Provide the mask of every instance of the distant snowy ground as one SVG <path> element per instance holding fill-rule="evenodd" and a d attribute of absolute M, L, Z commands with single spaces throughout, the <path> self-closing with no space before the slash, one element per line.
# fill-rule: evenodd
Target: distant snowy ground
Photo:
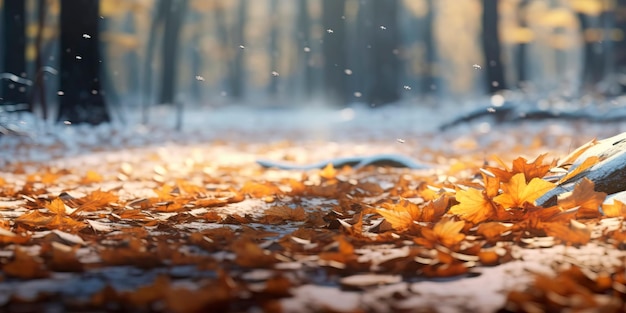
<path fill-rule="evenodd" d="M 432 107 L 423 107 L 413 104 L 391 105 L 373 109 L 362 106 L 341 109 L 319 108 L 298 109 L 284 108 L 262 108 L 238 106 L 215 108 L 185 108 L 181 131 L 175 130 L 176 113 L 174 108 L 159 106 L 151 109 L 149 123 L 142 126 L 139 109 L 123 109 L 124 123 L 116 119 L 111 123 L 94 126 L 44 122 L 27 113 L 16 115 L 0 115 L 0 125 L 22 132 L 22 136 L 0 136 L 0 165 L 20 161 L 44 161 L 60 157 L 77 155 L 95 151 L 126 149 L 165 144 L 178 144 L 185 145 L 211 142 L 250 143 L 261 145 L 279 142 L 290 142 L 300 147 L 313 143 L 341 143 L 343 148 L 336 151 L 326 151 L 326 157 L 359 153 L 435 151 L 452 154 L 465 153 L 488 148 L 507 151 L 514 146 L 518 149 L 526 145 L 538 145 L 535 141 L 539 137 L 545 140 L 546 149 L 566 152 L 570 149 L 594 137 L 607 137 L 626 130 L 626 123 L 592 123 L 548 120 L 496 125 L 489 118 L 461 125 L 445 131 L 438 131 L 439 126 L 471 110 L 490 109 L 489 99 L 466 105 L 450 103 Z M 368 150 L 364 145 L 376 146 L 373 152 Z M 346 148 L 350 146 L 360 147 L 356 151 Z M 375 151 L 383 145 L 387 151 Z"/>

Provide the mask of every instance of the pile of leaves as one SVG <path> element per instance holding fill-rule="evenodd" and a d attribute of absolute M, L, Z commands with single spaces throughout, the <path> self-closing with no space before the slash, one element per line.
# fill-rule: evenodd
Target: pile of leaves
<path fill-rule="evenodd" d="M 99 310 L 191 312 L 208 311 L 238 312 L 256 309 L 279 313 L 283 300 L 292 296 L 295 288 L 308 284 L 325 285 L 350 290 L 362 290 L 378 286 L 427 279 L 472 277 L 481 267 L 492 267 L 520 259 L 516 250 L 559 245 L 579 247 L 592 243 L 617 250 L 624 250 L 626 208 L 619 200 L 605 205 L 606 194 L 595 191 L 593 182 L 582 178 L 571 192 L 550 206 L 538 206 L 534 201 L 558 184 L 578 174 L 572 171 L 553 179 L 554 169 L 568 170 L 568 164 L 541 155 L 530 161 L 519 156 L 509 166 L 498 159 L 489 166 L 482 163 L 452 162 L 427 171 L 371 167 L 356 169 L 328 165 L 324 169 L 296 172 L 263 169 L 251 164 L 244 166 L 204 164 L 187 160 L 179 164 L 163 164 L 149 154 L 144 165 L 113 161 L 96 168 L 16 164 L 0 178 L 0 285 L 12 287 L 28 281 L 59 281 L 61 273 L 73 273 L 82 288 L 51 288 L 29 293 L 16 287 L 0 296 L 0 306 L 10 311 L 59 307 L 67 311 Z M 556 310 L 601 307 L 623 310 L 626 293 L 623 268 L 585 268 L 583 263 L 549 275 L 541 275 L 529 286 L 511 290 L 502 309 L 508 311 Z M 322 304 L 300 308 L 304 311 L 334 311 Z M 123 269 L 135 276 L 112 278 L 110 270 Z M 612 228 L 597 228 L 606 219 L 616 220 Z M 389 308 L 408 294 L 389 297 Z"/>

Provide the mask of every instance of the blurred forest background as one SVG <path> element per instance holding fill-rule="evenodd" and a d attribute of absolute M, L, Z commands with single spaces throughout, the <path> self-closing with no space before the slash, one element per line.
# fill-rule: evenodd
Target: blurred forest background
<path fill-rule="evenodd" d="M 402 101 L 422 105 L 434 105 L 443 100 L 462 101 L 509 89 L 538 94 L 557 92 L 564 97 L 610 97 L 620 95 L 626 83 L 626 0 L 0 0 L 0 84 L 0 112 L 29 110 L 47 119 L 97 124 L 108 120 L 123 108 L 135 107 L 144 111 L 146 120 L 148 110 L 156 105 L 191 106 L 219 106 L 240 103 L 253 106 L 301 106 L 320 105 L 340 107 L 357 102 L 373 107 Z"/>

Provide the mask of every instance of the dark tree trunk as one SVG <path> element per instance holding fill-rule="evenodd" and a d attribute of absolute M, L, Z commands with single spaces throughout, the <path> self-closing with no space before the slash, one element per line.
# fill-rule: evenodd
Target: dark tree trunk
<path fill-rule="evenodd" d="M 314 87 L 313 71 L 311 62 L 310 41 L 310 23 L 311 23 L 308 6 L 308 0 L 299 0 L 298 5 L 297 36 L 300 60 L 299 62 L 302 73 L 302 84 L 303 88 L 302 92 L 304 97 L 308 99 L 313 95 Z"/>
<path fill-rule="evenodd" d="M 48 110 L 46 94 L 46 88 L 43 67 L 43 35 L 47 13 L 45 0 L 37 0 L 37 18 L 38 22 L 37 33 L 35 41 L 36 56 L 35 63 L 35 80 L 33 88 L 31 92 L 29 104 L 32 111 L 35 111 L 35 102 L 38 97 L 39 100 L 42 120 L 47 120 L 48 116 Z"/>
<path fill-rule="evenodd" d="M 433 32 L 434 32 L 434 18 L 435 14 L 434 9 L 434 0 L 428 0 L 428 11 L 425 17 L 423 32 L 423 42 L 425 49 L 424 66 L 425 70 L 423 73 L 421 88 L 421 92 L 425 95 L 435 93 L 437 86 L 436 73 L 434 72 L 437 60 L 436 55 L 436 43 Z"/>
<path fill-rule="evenodd" d="M 364 0 L 359 2 L 358 7 L 358 12 L 354 26 L 351 30 L 349 44 L 350 42 L 349 52 L 351 56 L 349 62 L 349 66 L 355 73 L 349 77 L 350 81 L 348 87 L 350 91 L 357 93 L 350 96 L 353 100 L 366 102 L 370 101 L 372 91 L 369 87 L 373 81 L 372 72 L 372 58 L 374 54 L 369 52 L 372 48 L 373 38 L 372 33 L 375 31 L 373 17 L 373 5 L 372 0 Z"/>
<path fill-rule="evenodd" d="M 163 46 L 161 83 L 160 92 L 159 103 L 164 104 L 174 104 L 176 94 L 177 68 L 177 56 L 180 31 L 187 8 L 187 4 L 188 0 L 168 0 L 169 4 L 168 13 L 165 18 L 163 41 L 162 42 Z"/>
<path fill-rule="evenodd" d="M 60 90 L 64 93 L 60 95 L 58 121 L 69 121 L 73 123 L 84 123 L 97 124 L 109 121 L 109 115 L 102 92 L 100 84 L 100 71 L 101 61 L 99 47 L 99 33 L 98 24 L 100 17 L 98 0 L 61 0 L 60 26 L 61 30 L 60 39 Z"/>
<path fill-rule="evenodd" d="M 619 79 L 621 87 L 621 91 L 624 92 L 626 91 L 626 83 L 623 78 L 626 78 L 626 38 L 622 38 L 615 43 L 615 51 L 614 55 L 615 59 L 615 65 L 618 77 L 623 79 Z M 626 34 L 626 0 L 618 0 L 616 4 L 617 8 L 615 11 L 615 27 L 620 30 L 622 34 Z"/>
<path fill-rule="evenodd" d="M 164 21 L 169 8 L 169 4 L 171 0 L 161 0 L 157 2 L 156 11 L 152 21 L 148 39 L 146 55 L 144 65 L 144 81 L 145 87 L 142 104 L 142 123 L 145 124 L 148 122 L 148 108 L 152 100 L 152 87 L 154 82 L 153 77 L 154 56 L 157 39 L 158 34 L 163 27 Z"/>
<path fill-rule="evenodd" d="M 245 75 L 244 71 L 245 67 L 244 61 L 244 49 L 238 48 L 240 46 L 244 45 L 245 40 L 244 35 L 244 31 L 246 23 L 247 9 L 248 0 L 241 0 L 237 9 L 236 25 L 233 27 L 232 38 L 232 46 L 227 49 L 236 49 L 234 57 L 230 64 L 230 70 L 229 81 L 231 96 L 236 99 L 240 99 L 243 98 L 245 91 Z"/>
<path fill-rule="evenodd" d="M 324 64 L 323 68 L 324 88 L 327 100 L 330 105 L 341 106 L 347 104 L 347 82 L 345 70 L 347 69 L 346 48 L 346 29 L 344 13 L 345 7 L 345 0 L 323 0 L 323 5 L 322 22 L 324 30 L 323 48 Z"/>
<path fill-rule="evenodd" d="M 26 78 L 25 42 L 26 44 L 25 29 L 25 23 L 26 19 L 25 12 L 25 0 L 5 0 L 3 12 L 3 40 L 4 52 L 3 57 L 4 71 L 22 78 Z M 27 104 L 26 86 L 11 80 L 4 79 L 0 80 L 2 88 L 2 104 L 12 104 L 18 106 Z"/>
<path fill-rule="evenodd" d="M 583 39 L 584 50 L 583 55 L 583 64 L 582 81 L 584 86 L 588 89 L 595 89 L 595 85 L 602 79 L 604 66 L 603 65 L 603 53 L 602 40 L 598 41 L 591 38 L 586 38 L 585 34 L 591 29 L 599 30 L 600 26 L 598 23 L 598 17 L 589 16 L 579 12 L 578 16 L 581 28 L 581 35 Z"/>
<path fill-rule="evenodd" d="M 278 45 L 278 29 L 280 21 L 272 17 L 270 29 L 269 40 L 268 48 L 270 56 L 270 71 L 278 71 L 278 58 L 280 53 Z M 278 92 L 278 77 L 274 77 L 273 72 L 270 78 L 268 89 L 268 93 L 270 97 L 275 97 Z M 277 0 L 270 0 L 269 11 L 269 16 L 271 17 L 275 16 L 275 13 L 278 9 L 278 4 Z"/>
<path fill-rule="evenodd" d="M 388 0 L 384 1 L 372 0 L 372 8 L 373 28 L 371 34 L 370 62 L 371 72 L 369 88 L 370 92 L 367 101 L 370 105 L 375 106 L 394 102 L 400 100 L 400 84 L 399 80 L 400 66 L 400 61 L 398 55 L 400 40 L 400 35 L 397 18 L 398 14 L 398 0 Z"/>
<path fill-rule="evenodd" d="M 505 84 L 503 64 L 501 60 L 501 52 L 498 22 L 499 18 L 498 9 L 498 0 L 483 0 L 482 31 L 482 41 L 485 59 L 485 65 L 487 85 L 489 93 L 494 93 L 506 88 Z"/>
<path fill-rule="evenodd" d="M 525 42 L 520 42 L 517 47 L 515 54 L 515 64 L 517 76 L 517 81 L 518 87 L 522 87 L 528 79 L 526 57 L 527 59 L 527 52 L 528 44 Z M 526 13 L 526 8 L 528 4 L 529 0 L 521 0 L 518 6 L 517 10 L 519 27 L 523 28 L 527 28 Z"/>

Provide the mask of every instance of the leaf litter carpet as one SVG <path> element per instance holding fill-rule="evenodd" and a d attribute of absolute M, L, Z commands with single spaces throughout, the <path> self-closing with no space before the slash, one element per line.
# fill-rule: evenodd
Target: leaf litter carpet
<path fill-rule="evenodd" d="M 538 312 L 568 309 L 619 312 L 625 309 L 626 292 L 624 204 L 605 201 L 606 194 L 593 191 L 593 184 L 583 180 L 572 193 L 552 206 L 538 207 L 534 201 L 554 185 L 550 177 L 567 171 L 567 165 L 557 163 L 577 147 L 595 137 L 603 138 L 619 133 L 619 127 L 535 122 L 487 131 L 483 128 L 465 127 L 455 132 L 415 135 L 411 131 L 368 135 L 324 134 L 335 141 L 302 137 L 279 141 L 263 141 L 263 135 L 244 133 L 192 141 L 172 137 L 149 144 L 111 149 L 99 141 L 71 155 L 63 155 L 67 142 L 34 142 L 26 138 L 2 138 L 3 149 L 16 157 L 4 160 L 0 181 L 0 305 L 5 311 L 264 312 Z M 422 170 L 368 165 L 358 169 L 328 165 L 321 169 L 287 170 L 260 167 L 255 161 L 261 158 L 297 164 L 309 164 L 336 157 L 398 153 L 429 166 Z M 37 157 L 40 153 L 55 156 L 47 161 Z"/>

